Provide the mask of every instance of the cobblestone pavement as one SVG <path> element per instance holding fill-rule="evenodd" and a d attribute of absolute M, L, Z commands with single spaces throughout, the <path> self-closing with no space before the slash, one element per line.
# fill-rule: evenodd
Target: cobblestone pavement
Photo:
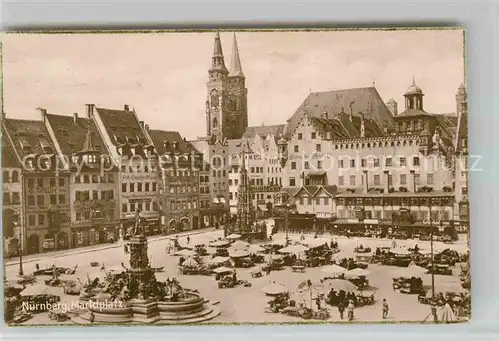
<path fill-rule="evenodd" d="M 229 322 L 236 323 L 251 322 L 255 323 L 276 322 L 304 322 L 304 320 L 280 314 L 266 313 L 267 302 L 271 299 L 260 290 L 266 285 L 272 282 L 283 284 L 293 291 L 303 280 L 310 279 L 314 282 L 325 276 L 319 268 L 308 268 L 305 273 L 294 273 L 289 268 L 266 275 L 261 278 L 251 278 L 251 273 L 255 268 L 237 270 L 238 277 L 250 281 L 253 285 L 249 287 L 239 286 L 235 288 L 219 289 L 213 276 L 193 276 L 177 275 L 177 257 L 166 254 L 165 250 L 170 241 L 166 239 L 149 241 L 148 250 L 153 267 L 165 266 L 166 272 L 157 273 L 157 279 L 163 280 L 169 277 L 177 277 L 184 287 L 198 290 L 207 299 L 220 301 L 221 315 L 210 321 L 220 323 Z M 392 288 L 392 274 L 396 267 L 370 264 L 368 269 L 371 273 L 369 277 L 370 285 L 369 293 L 374 292 L 376 301 L 374 305 L 357 308 L 355 312 L 355 320 L 366 322 L 382 321 L 382 313 L 381 300 L 386 297 L 390 307 L 388 322 L 405 321 L 422 322 L 430 312 L 429 306 L 419 304 L 416 295 L 407 295 L 394 292 Z M 77 274 L 83 281 L 88 275 L 101 274 L 99 268 L 90 267 L 90 261 L 103 262 L 107 268 L 118 266 L 123 262 L 128 266 L 128 259 L 123 250 L 123 246 L 109 249 L 99 250 L 90 252 L 59 257 L 54 260 L 47 259 L 47 262 L 40 262 L 41 267 L 54 264 L 58 266 L 73 267 L 78 264 Z M 340 256 L 353 256 L 353 248 L 360 244 L 366 247 L 389 245 L 391 241 L 378 239 L 357 239 L 337 238 L 341 251 Z M 458 264 L 453 270 L 453 276 L 435 276 L 436 292 L 462 291 L 459 278 L 460 268 Z M 211 239 L 221 237 L 224 233 L 219 230 L 191 236 L 191 244 L 208 243 Z M 464 253 L 467 247 L 465 240 L 461 240 L 451 245 L 435 243 L 437 249 L 451 248 Z M 25 324 L 41 324 L 52 323 L 45 314 L 39 314 Z M 416 243 L 422 248 L 430 247 L 428 242 L 406 240 L 398 241 L 398 245 L 412 247 Z M 62 301 L 68 303 L 77 301 L 78 297 L 63 295 L 61 288 L 53 288 L 55 294 L 61 295 Z M 9 265 L 6 269 L 7 279 L 14 279 L 17 274 L 17 267 Z M 331 321 L 340 321 L 336 308 L 331 307 Z M 24 272 L 29 273 L 35 269 L 35 263 L 27 263 Z M 425 275 L 423 279 L 425 286 L 430 287 L 431 275 Z M 274 239 L 284 238 L 283 234 L 277 234 Z M 186 238 L 180 237 L 181 244 L 186 243 Z M 329 242 L 331 237 L 319 237 Z M 291 239 L 298 239 L 299 235 L 293 235 Z"/>

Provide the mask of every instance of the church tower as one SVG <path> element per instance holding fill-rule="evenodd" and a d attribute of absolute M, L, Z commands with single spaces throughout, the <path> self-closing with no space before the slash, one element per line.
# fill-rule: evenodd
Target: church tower
<path fill-rule="evenodd" d="M 248 125 L 247 104 L 247 90 L 245 87 L 245 77 L 242 70 L 237 43 L 235 34 L 233 37 L 233 43 L 232 58 L 229 72 L 225 65 L 221 42 L 219 33 L 217 31 L 215 39 L 212 60 L 212 65 L 209 71 L 209 78 L 207 85 L 206 117 L 207 131 L 207 136 L 216 136 L 220 138 L 235 139 L 241 138 Z"/>

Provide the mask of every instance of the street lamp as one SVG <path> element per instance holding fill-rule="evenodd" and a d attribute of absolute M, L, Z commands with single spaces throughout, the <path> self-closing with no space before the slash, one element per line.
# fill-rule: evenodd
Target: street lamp
<path fill-rule="evenodd" d="M 285 205 L 285 237 L 286 245 L 284 246 L 288 246 L 289 242 L 288 229 L 288 219 L 290 204 L 287 202 Z"/>
<path fill-rule="evenodd" d="M 23 262 L 22 255 L 23 251 L 22 238 L 22 234 L 23 233 L 19 232 L 19 276 L 23 276 L 24 275 L 23 266 Z"/>

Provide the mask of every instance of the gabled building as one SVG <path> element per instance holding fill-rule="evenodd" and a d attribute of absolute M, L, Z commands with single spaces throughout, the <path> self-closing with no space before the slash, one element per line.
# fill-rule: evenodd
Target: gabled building
<path fill-rule="evenodd" d="M 91 104 L 86 105 L 87 116 L 93 120 L 113 163 L 119 168 L 120 195 L 119 200 L 121 208 L 121 226 L 120 235 L 123 236 L 135 224 L 135 214 L 139 211 L 141 216 L 147 220 L 147 226 L 145 230 L 146 235 L 160 234 L 160 216 L 161 208 L 159 204 L 158 180 L 159 182 L 157 157 L 155 148 L 145 131 L 144 122 L 139 121 L 137 114 L 126 105 L 122 110 L 101 108 Z"/>
<path fill-rule="evenodd" d="M 2 186 L 3 192 L 2 211 L 3 243 L 4 257 L 9 258 L 13 256 L 17 256 L 22 249 L 21 242 L 25 245 L 26 239 L 26 234 L 24 217 L 23 192 L 23 174 L 21 164 L 15 153 L 15 151 L 8 137 L 4 126 L 2 124 Z"/>
<path fill-rule="evenodd" d="M 229 216 L 229 184 L 228 180 L 229 162 L 228 142 L 225 138 L 221 140 L 213 135 L 211 138 L 202 138 L 195 141 L 190 141 L 190 144 L 195 148 L 197 152 L 203 156 L 203 162 L 205 167 L 201 174 L 204 181 L 200 185 L 203 189 L 205 198 L 208 189 L 210 198 L 207 207 L 206 203 L 200 206 L 200 215 L 204 226 L 219 226 L 225 222 Z"/>
<path fill-rule="evenodd" d="M 159 189 L 161 197 L 162 217 L 162 229 L 171 232 L 175 232 L 192 230 L 200 228 L 199 193 L 200 169 L 203 168 L 202 155 L 188 142 L 177 132 L 172 131 L 154 130 L 146 130 L 147 133 L 150 137 L 157 152 L 159 165 L 160 179 Z"/>
<path fill-rule="evenodd" d="M 54 145 L 65 165 L 70 171 L 70 186 L 71 232 L 70 239 L 72 248 L 115 241 L 119 238 L 120 218 L 119 193 L 119 175 L 118 168 L 113 162 L 92 118 L 86 117 L 79 117 L 77 112 L 71 116 L 67 116 L 51 114 L 45 114 L 43 118 L 47 130 L 52 139 Z"/>
<path fill-rule="evenodd" d="M 43 121 L 10 119 L 6 117 L 3 121 L 3 127 L 7 138 L 13 147 L 13 150 L 23 169 L 22 182 L 24 201 L 24 216 L 21 220 L 25 222 L 23 252 L 29 254 L 71 248 L 71 241 L 69 237 L 71 233 L 69 195 L 69 173 L 63 161 L 61 160 Z M 41 113 L 41 119 L 45 117 L 46 109 L 39 109 Z"/>

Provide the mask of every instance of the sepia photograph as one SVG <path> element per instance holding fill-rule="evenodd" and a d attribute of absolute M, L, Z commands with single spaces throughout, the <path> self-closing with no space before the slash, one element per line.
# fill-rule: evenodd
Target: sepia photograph
<path fill-rule="evenodd" d="M 78 326 L 111 325 L 337 324 L 376 323 L 438 324 L 467 323 L 471 317 L 468 177 L 477 159 L 468 153 L 467 92 L 464 28 L 400 28 L 396 29 L 192 30 L 4 33 L 1 60 L 2 233 L 4 282 L 4 319 L 7 326 L 73 325 Z"/>

